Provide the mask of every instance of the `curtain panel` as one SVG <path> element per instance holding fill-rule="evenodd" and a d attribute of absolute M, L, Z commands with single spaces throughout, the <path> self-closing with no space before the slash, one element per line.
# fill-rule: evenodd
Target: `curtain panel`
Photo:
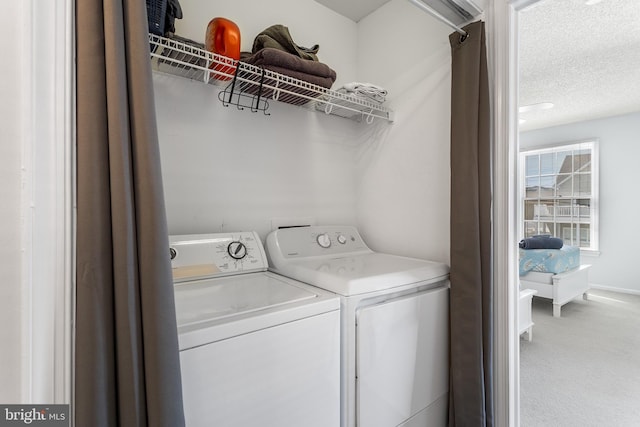
<path fill-rule="evenodd" d="M 148 43 L 146 9 L 145 3 L 139 0 L 77 0 L 76 7 L 77 100 L 77 240 L 75 384 L 74 412 L 75 424 L 80 427 L 149 426 L 184 426 L 177 332 L 167 230 Z"/>
<path fill-rule="evenodd" d="M 450 301 L 451 353 L 450 426 L 465 427 L 493 426 L 492 344 L 493 340 L 491 264 L 491 179 L 490 108 L 484 22 L 479 21 L 463 28 L 469 35 L 465 38 L 456 32 L 450 35 L 452 55 L 451 126 L 451 240 L 450 264 L 451 297 Z"/>

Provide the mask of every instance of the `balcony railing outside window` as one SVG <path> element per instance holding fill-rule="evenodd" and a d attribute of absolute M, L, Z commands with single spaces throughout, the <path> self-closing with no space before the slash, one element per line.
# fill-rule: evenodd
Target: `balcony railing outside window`
<path fill-rule="evenodd" d="M 584 220 L 588 222 L 590 218 L 590 206 L 575 205 L 569 206 L 560 206 L 541 204 L 536 204 L 534 207 L 534 212 L 533 219 L 538 220 L 553 220 L 560 221 L 569 219 L 576 220 Z"/>

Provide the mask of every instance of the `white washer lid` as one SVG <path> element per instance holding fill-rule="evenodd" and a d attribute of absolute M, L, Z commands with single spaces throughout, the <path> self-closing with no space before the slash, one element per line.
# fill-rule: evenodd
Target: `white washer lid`
<path fill-rule="evenodd" d="M 449 268 L 446 264 L 418 259 L 378 253 L 356 254 L 337 257 L 314 257 L 290 260 L 279 265 L 275 271 L 291 278 L 346 296 L 368 293 L 416 283 L 434 283 L 448 278 Z"/>
<path fill-rule="evenodd" d="M 330 311 L 340 309 L 338 296 L 270 272 L 260 272 L 180 283 L 174 286 L 180 350 L 206 344 L 280 324 Z"/>

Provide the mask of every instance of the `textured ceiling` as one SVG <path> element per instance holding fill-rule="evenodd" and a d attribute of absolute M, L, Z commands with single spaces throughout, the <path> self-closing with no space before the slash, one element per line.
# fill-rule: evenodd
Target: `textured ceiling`
<path fill-rule="evenodd" d="M 554 102 L 555 108 L 519 114 L 526 121 L 519 126 L 522 131 L 627 113 L 640 110 L 640 0 L 604 0 L 588 6 L 586 0 L 542 0 L 519 14 L 520 42 L 519 52 L 520 58 L 520 106 L 544 102 Z"/>

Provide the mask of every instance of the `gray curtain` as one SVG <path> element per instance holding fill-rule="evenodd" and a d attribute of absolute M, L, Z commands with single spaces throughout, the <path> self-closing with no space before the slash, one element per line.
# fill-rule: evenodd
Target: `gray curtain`
<path fill-rule="evenodd" d="M 145 2 L 141 0 L 77 0 L 76 6 L 77 82 L 77 259 L 75 389 L 75 422 L 78 427 L 151 426 L 184 426 L 177 333 L 167 231 L 149 56 Z"/>
<path fill-rule="evenodd" d="M 491 264 L 491 211 L 490 114 L 484 22 L 479 21 L 464 27 L 469 36 L 463 40 L 457 32 L 450 36 L 452 52 L 451 161 L 451 274 L 450 320 L 451 324 L 451 363 L 450 426 L 493 426 L 492 341 L 493 343 Z"/>

